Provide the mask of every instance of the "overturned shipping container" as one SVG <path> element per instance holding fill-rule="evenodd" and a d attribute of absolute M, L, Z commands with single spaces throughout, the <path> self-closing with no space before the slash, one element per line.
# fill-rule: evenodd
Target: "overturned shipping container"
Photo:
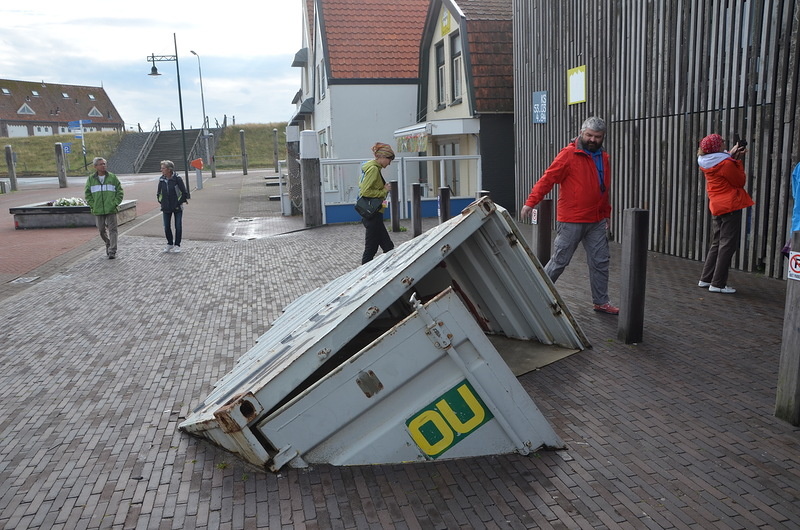
<path fill-rule="evenodd" d="M 525 355 L 558 350 L 562 356 L 588 348 L 588 342 L 506 211 L 485 197 L 469 206 L 460 215 L 294 301 L 180 426 L 183 431 L 209 440 L 252 463 L 275 471 L 287 464 L 298 467 L 313 463 L 344 465 L 408 462 L 517 452 L 525 454 L 542 447 L 564 446 L 495 348 L 498 339 L 514 343 Z"/>

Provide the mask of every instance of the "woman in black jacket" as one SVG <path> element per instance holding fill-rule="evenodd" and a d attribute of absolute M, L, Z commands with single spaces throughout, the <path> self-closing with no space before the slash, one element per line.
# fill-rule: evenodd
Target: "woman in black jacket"
<path fill-rule="evenodd" d="M 167 245 L 163 252 L 180 252 L 181 248 L 183 204 L 188 202 L 188 192 L 182 179 L 174 171 L 174 163 L 169 160 L 165 160 L 161 162 L 162 175 L 158 181 L 157 200 L 160 202 Z M 171 220 L 174 215 L 175 230 L 174 241 L 171 226 Z"/>

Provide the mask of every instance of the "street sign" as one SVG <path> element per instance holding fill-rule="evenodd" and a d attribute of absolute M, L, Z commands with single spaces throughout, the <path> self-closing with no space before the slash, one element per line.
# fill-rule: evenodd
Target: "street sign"
<path fill-rule="evenodd" d="M 71 144 L 69 143 L 62 143 L 63 151 L 66 154 L 70 154 L 71 152 Z"/>
<path fill-rule="evenodd" d="M 93 122 L 90 120 L 80 120 L 78 121 L 72 121 L 68 122 L 68 126 L 71 128 L 76 127 L 81 127 L 81 124 L 89 124 Z"/>
<path fill-rule="evenodd" d="M 789 263 L 788 278 L 794 280 L 800 280 L 800 252 L 790 251 Z"/>

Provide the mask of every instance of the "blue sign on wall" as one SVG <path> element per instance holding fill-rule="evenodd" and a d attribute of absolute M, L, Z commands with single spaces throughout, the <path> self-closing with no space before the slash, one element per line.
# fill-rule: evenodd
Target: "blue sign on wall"
<path fill-rule="evenodd" d="M 547 91 L 533 92 L 532 123 L 547 123 Z"/>

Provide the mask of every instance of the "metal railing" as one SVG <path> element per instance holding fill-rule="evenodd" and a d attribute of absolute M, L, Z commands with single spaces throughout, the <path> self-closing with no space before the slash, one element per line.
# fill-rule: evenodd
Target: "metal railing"
<path fill-rule="evenodd" d="M 143 165 L 149 153 L 156 141 L 160 132 L 160 117 L 156 122 L 149 134 L 145 142 L 133 163 L 134 173 L 138 173 Z"/>

